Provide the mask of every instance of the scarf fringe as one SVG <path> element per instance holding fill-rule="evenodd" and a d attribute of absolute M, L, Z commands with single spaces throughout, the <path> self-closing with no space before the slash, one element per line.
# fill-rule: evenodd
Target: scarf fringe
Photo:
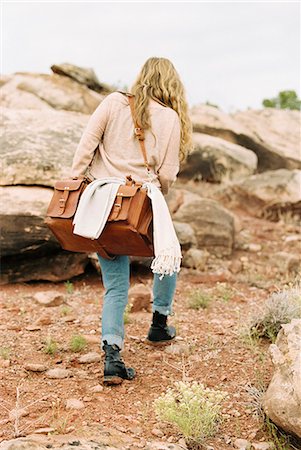
<path fill-rule="evenodd" d="M 173 275 L 173 273 L 181 271 L 180 270 L 181 260 L 181 256 L 163 255 L 157 255 L 153 260 L 151 264 L 151 268 L 153 273 L 156 273 L 162 275 L 158 278 L 161 280 L 163 279 L 164 275 Z"/>

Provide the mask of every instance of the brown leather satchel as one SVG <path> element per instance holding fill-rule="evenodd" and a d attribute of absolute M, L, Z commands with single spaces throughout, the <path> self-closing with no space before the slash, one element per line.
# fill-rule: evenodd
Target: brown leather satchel
<path fill-rule="evenodd" d="M 45 222 L 65 250 L 77 252 L 97 252 L 102 256 L 110 260 L 113 255 L 146 256 L 154 256 L 153 243 L 153 227 L 151 201 L 147 195 L 147 190 L 142 188 L 142 182 L 135 182 L 129 174 L 126 178 L 126 184 L 120 185 L 111 211 L 104 229 L 98 239 L 91 239 L 80 236 L 73 233 L 73 220 L 81 195 L 91 180 L 87 177 L 58 181 L 54 184 L 54 193 L 47 211 Z M 134 121 L 134 97 L 127 94 L 135 126 L 135 133 L 139 141 L 146 168 L 149 169 L 144 142 L 144 132 Z"/>

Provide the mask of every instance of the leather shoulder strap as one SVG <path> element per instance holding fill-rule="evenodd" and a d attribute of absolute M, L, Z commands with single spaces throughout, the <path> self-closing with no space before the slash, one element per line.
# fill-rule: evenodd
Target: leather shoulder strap
<path fill-rule="evenodd" d="M 117 91 L 127 96 L 129 103 L 134 124 L 134 131 L 136 136 L 139 141 L 140 147 L 144 160 L 145 167 L 146 167 L 148 171 L 150 171 L 150 167 L 148 163 L 146 150 L 145 145 L 145 138 L 144 131 L 138 124 L 135 119 L 135 118 L 134 95 L 126 92 L 121 91 Z"/>

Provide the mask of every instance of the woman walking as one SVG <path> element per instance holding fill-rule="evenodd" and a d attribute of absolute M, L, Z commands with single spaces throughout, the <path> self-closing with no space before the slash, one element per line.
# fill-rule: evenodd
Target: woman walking
<path fill-rule="evenodd" d="M 88 171 L 96 179 L 107 177 L 123 177 L 130 174 L 135 181 L 151 181 L 166 195 L 170 187 L 177 177 L 180 161 L 184 160 L 191 145 L 191 124 L 183 85 L 173 65 L 167 58 L 148 58 L 143 66 L 131 90 L 134 100 L 135 121 L 145 132 L 145 144 L 150 171 L 147 173 L 134 131 L 134 126 L 128 97 L 120 92 L 111 93 L 104 99 L 91 116 L 85 129 L 75 153 L 72 166 L 72 176 L 83 176 Z M 115 256 L 111 261 L 98 255 L 105 289 L 102 317 L 102 348 L 105 352 L 104 373 L 104 384 L 119 384 L 125 379 L 132 380 L 135 376 L 135 370 L 125 365 L 120 353 L 124 346 L 124 311 L 128 301 L 130 266 L 128 256 Z M 170 341 L 176 337 L 176 328 L 167 325 L 167 318 L 172 312 L 172 306 L 176 285 L 177 275 L 175 271 L 172 275 L 166 275 L 162 278 L 156 272 L 154 276 L 153 289 L 152 321 L 147 338 L 148 343 L 158 344 Z"/>

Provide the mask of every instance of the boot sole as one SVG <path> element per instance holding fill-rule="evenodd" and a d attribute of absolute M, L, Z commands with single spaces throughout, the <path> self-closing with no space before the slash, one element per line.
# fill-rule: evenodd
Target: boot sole
<path fill-rule="evenodd" d="M 120 384 L 125 380 L 121 377 L 117 376 L 105 376 L 103 382 L 104 385 L 116 385 Z"/>

